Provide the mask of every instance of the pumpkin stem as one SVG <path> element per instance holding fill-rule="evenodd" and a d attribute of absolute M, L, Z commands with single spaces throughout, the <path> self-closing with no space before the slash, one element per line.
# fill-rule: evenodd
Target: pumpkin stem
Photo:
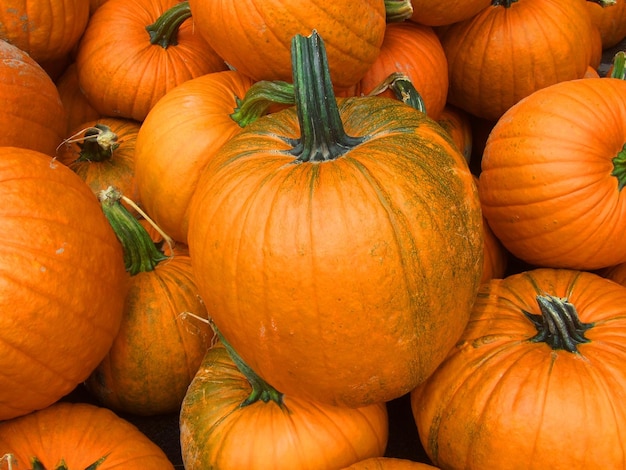
<path fill-rule="evenodd" d="M 578 353 L 578 345 L 590 342 L 584 335 L 585 331 L 592 327 L 593 323 L 584 323 L 580 321 L 576 308 L 566 299 L 546 294 L 537 296 L 537 300 L 541 312 L 540 316 L 523 310 L 524 315 L 534 324 L 538 332 L 533 338 L 529 338 L 531 342 L 545 342 L 554 350 L 562 349 L 572 353 Z"/>
<path fill-rule="evenodd" d="M 607 7 L 615 4 L 616 2 L 616 0 L 586 0 L 592 3 L 595 3 L 601 6 L 602 7 Z"/>
<path fill-rule="evenodd" d="M 611 78 L 616 78 L 626 80 L 626 51 L 620 51 L 615 54 L 609 76 Z"/>
<path fill-rule="evenodd" d="M 399 72 L 396 72 L 391 74 L 369 93 L 368 96 L 374 96 L 379 94 L 390 88 L 397 99 L 419 111 L 426 113 L 426 109 L 424 101 L 420 93 L 415 88 L 409 77 Z"/>
<path fill-rule="evenodd" d="M 618 191 L 621 191 L 626 185 L 626 143 L 618 153 L 616 157 L 614 157 L 612 161 L 613 165 L 613 170 L 611 175 L 616 177 L 618 182 Z"/>
<path fill-rule="evenodd" d="M 507 8 L 511 7 L 512 4 L 517 2 L 519 0 L 493 0 L 492 2 L 492 6 L 502 6 L 506 8 Z"/>
<path fill-rule="evenodd" d="M 153 24 L 146 26 L 146 31 L 149 33 L 151 45 L 159 45 L 165 49 L 171 46 L 177 45 L 177 36 L 180 25 L 187 19 L 191 17 L 191 10 L 188 1 L 183 1 L 175 5 L 163 13 Z"/>
<path fill-rule="evenodd" d="M 272 401 L 282 407 L 284 395 L 268 383 L 251 369 L 243 360 L 228 341 L 224 337 L 213 322 L 214 321 L 210 320 L 211 325 L 217 337 L 229 354 L 238 369 L 245 377 L 253 389 L 250 394 L 239 406 L 244 407 L 261 400 L 265 403 Z"/>
<path fill-rule="evenodd" d="M 127 209 L 120 202 L 122 195 L 120 191 L 111 186 L 105 190 L 99 191 L 98 196 L 103 211 L 123 247 L 124 257 L 126 270 L 133 276 L 141 272 L 152 271 L 158 263 L 168 258 L 165 254 L 158 250 L 147 231 Z"/>
<path fill-rule="evenodd" d="M 286 139 L 294 147 L 288 152 L 296 157 L 296 162 L 318 162 L 334 160 L 366 140 L 366 137 L 356 137 L 348 136 L 344 129 L 330 77 L 326 53 L 323 41 L 315 29 L 310 36 L 306 37 L 298 34 L 293 38 L 291 47 L 292 67 L 296 107 L 302 136 L 298 139 Z"/>
<path fill-rule="evenodd" d="M 36 456 L 31 459 L 31 466 L 32 466 L 31 470 L 46 470 L 46 467 L 42 463 Z M 105 455 L 84 469 L 85 470 L 96 470 L 106 459 L 108 455 Z M 62 458 L 61 461 L 55 466 L 54 470 L 69 470 L 64 460 Z M 9 470 L 12 468 L 9 463 Z"/>
<path fill-rule="evenodd" d="M 248 90 L 243 99 L 236 98 L 237 108 L 230 116 L 239 126 L 243 128 L 263 115 L 267 114 L 269 109 L 272 104 L 278 104 L 293 105 L 295 102 L 294 89 L 293 84 L 282 81 L 267 81 L 263 80 L 253 84 Z"/>
<path fill-rule="evenodd" d="M 391 23 L 402 22 L 410 18 L 413 14 L 413 8 L 411 0 L 385 0 L 386 20 L 387 23 Z"/>
<path fill-rule="evenodd" d="M 111 158 L 113 153 L 120 145 L 117 134 L 112 131 L 108 125 L 98 123 L 93 126 L 82 129 L 65 139 L 57 146 L 57 151 L 61 146 L 76 143 L 80 149 L 79 156 L 74 162 L 90 161 L 91 162 L 101 162 Z"/>

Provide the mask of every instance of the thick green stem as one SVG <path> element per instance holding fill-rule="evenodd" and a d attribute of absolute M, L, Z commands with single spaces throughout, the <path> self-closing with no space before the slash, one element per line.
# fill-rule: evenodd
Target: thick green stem
<path fill-rule="evenodd" d="M 426 109 L 424 101 L 420 93 L 415 88 L 409 77 L 399 72 L 396 72 L 391 74 L 384 80 L 373 90 L 367 96 L 374 96 L 381 93 L 389 88 L 393 92 L 395 97 L 399 100 L 419 111 L 426 113 Z"/>
<path fill-rule="evenodd" d="M 250 395 L 240 404 L 240 407 L 244 407 L 261 400 L 265 403 L 272 401 L 282 407 L 283 405 L 283 394 L 277 390 L 257 374 L 247 365 L 228 341 L 224 337 L 212 322 L 212 326 L 219 340 L 225 348 L 238 369 L 245 377 L 252 388 Z"/>
<path fill-rule="evenodd" d="M 389 23 L 402 22 L 409 19 L 413 14 L 413 8 L 411 0 L 385 0 L 386 18 L 386 22 Z"/>
<path fill-rule="evenodd" d="M 621 191 L 626 185 L 626 142 L 620 152 L 614 157 L 612 161 L 613 165 L 613 170 L 611 175 L 616 177 L 618 185 L 618 191 Z"/>
<path fill-rule="evenodd" d="M 294 89 L 293 84 L 282 81 L 260 81 L 253 84 L 248 90 L 243 99 L 237 99 L 237 108 L 230 116 L 242 128 L 246 126 L 268 112 L 271 106 L 275 104 L 292 105 L 295 103 Z"/>
<path fill-rule="evenodd" d="M 170 8 L 161 15 L 153 24 L 146 26 L 146 30 L 149 34 L 150 38 L 150 43 L 154 45 L 159 45 L 165 49 L 170 46 L 176 45 L 178 32 L 180 25 L 187 19 L 191 17 L 191 12 L 188 1 L 183 1 Z"/>
<path fill-rule="evenodd" d="M 545 342 L 554 350 L 562 349 L 572 353 L 578 353 L 578 345 L 589 342 L 584 333 L 594 325 L 591 323 L 584 323 L 580 321 L 576 308 L 568 300 L 547 294 L 537 296 L 537 300 L 541 313 L 540 315 L 533 314 L 525 311 L 523 312 L 528 319 L 532 321 L 538 332 L 534 337 L 529 340 L 532 342 Z"/>
<path fill-rule="evenodd" d="M 101 162 L 110 159 L 113 153 L 119 146 L 118 137 L 108 126 L 98 123 L 86 130 L 82 139 L 76 139 L 77 145 L 80 147 L 79 158 L 75 161 L 80 162 L 84 161 L 95 162 Z"/>
<path fill-rule="evenodd" d="M 610 74 L 609 77 L 612 78 L 616 78 L 626 80 L 626 51 L 619 51 L 614 56 Z"/>
<path fill-rule="evenodd" d="M 288 152 L 295 156 L 297 162 L 320 162 L 336 159 L 367 139 L 367 137 L 354 137 L 346 135 L 340 115 L 330 76 L 325 48 L 322 39 L 317 32 L 313 32 L 308 38 L 297 34 L 292 41 L 291 53 L 295 99 L 301 134 L 301 138 L 289 142 L 294 147 Z"/>
<path fill-rule="evenodd" d="M 132 214 L 120 202 L 122 195 L 115 187 L 109 187 L 98 194 L 102 209 L 122 245 L 126 270 L 132 275 L 153 270 L 159 262 L 168 259 L 166 255 L 159 251 L 148 233 Z"/>

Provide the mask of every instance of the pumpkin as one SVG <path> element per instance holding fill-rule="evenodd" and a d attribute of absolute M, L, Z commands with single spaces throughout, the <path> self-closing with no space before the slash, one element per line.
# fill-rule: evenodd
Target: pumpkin
<path fill-rule="evenodd" d="M 416 23 L 431 26 L 445 26 L 468 19 L 479 13 L 482 9 L 487 8 L 490 4 L 490 0 L 453 0 L 445 2 L 439 2 L 432 0 L 411 0 L 413 8 L 413 12 L 410 20 Z"/>
<path fill-rule="evenodd" d="M 606 278 L 614 281 L 626 287 L 626 262 L 600 270 L 599 274 Z"/>
<path fill-rule="evenodd" d="M 89 121 L 96 120 L 102 116 L 91 106 L 80 88 L 78 81 L 78 75 L 75 62 L 71 62 L 67 67 L 55 83 L 62 103 L 66 113 L 67 121 L 67 125 L 65 135 L 70 135 L 79 128 L 78 126 Z"/>
<path fill-rule="evenodd" d="M 192 198 L 189 216 L 189 248 L 198 289 L 218 328 L 254 371 L 284 393 L 338 405 L 359 406 L 389 400 L 406 393 L 431 373 L 463 330 L 481 276 L 483 245 L 480 202 L 465 160 L 444 130 L 426 115 L 399 100 L 381 97 L 334 98 L 321 37 L 315 33 L 308 37 L 294 37 L 294 80 L 297 105 L 256 119 L 225 143 L 206 165 Z"/>
<path fill-rule="evenodd" d="M 92 15 L 77 50 L 76 61 L 79 83 L 89 102 L 101 115 L 120 117 L 142 121 L 157 101 L 171 89 L 189 79 L 228 68 L 223 60 L 211 49 L 197 32 L 194 23 L 189 20 L 191 14 L 187 3 L 174 0 L 137 0 L 130 2 L 123 0 L 109 0 L 101 5 Z"/>
<path fill-rule="evenodd" d="M 469 323 L 461 339 L 436 371 L 411 393 L 411 406 L 424 449 L 435 465 L 448 469 L 605 469 L 622 467 L 626 450 L 623 436 L 626 431 L 626 413 L 621 405 L 626 399 L 626 359 L 622 340 L 626 332 L 626 288 L 589 272 L 563 269 L 537 268 L 483 284 L 478 294 Z"/>
<path fill-rule="evenodd" d="M 355 87 L 337 91 L 336 96 L 355 96 L 369 94 L 392 73 L 398 72 L 408 77 L 424 101 L 425 110 L 429 116 L 435 120 L 439 119 L 445 105 L 448 88 L 448 77 L 447 60 L 439 39 L 431 27 L 408 22 L 387 24 L 382 48 L 375 61 Z M 388 90 L 382 94 L 393 98 L 392 91 Z"/>
<path fill-rule="evenodd" d="M 0 39 L 0 100 L 5 124 L 0 135 L 0 146 L 11 146 L 27 148 L 53 156 L 56 148 L 61 142 L 65 133 L 65 112 L 57 89 L 55 85 L 39 64 L 19 48 Z"/>
<path fill-rule="evenodd" d="M 449 79 L 448 102 L 476 116 L 490 120 L 496 120 L 509 108 L 522 98 L 541 88 L 559 82 L 583 77 L 590 63 L 593 44 L 593 27 L 584 0 L 493 0 L 492 4 L 470 18 L 446 27 L 441 34 L 440 39 L 448 61 Z M 555 24 L 565 25 L 556 29 Z"/>
<path fill-rule="evenodd" d="M 222 71 L 208 74 L 187 81 L 169 92 L 151 110 L 141 126 L 135 148 L 135 177 L 142 206 L 154 221 L 173 239 L 186 244 L 187 240 L 189 203 L 201 171 L 223 143 L 260 115 L 266 113 L 273 101 L 281 99 L 280 89 L 286 84 L 259 83 L 253 87 L 254 81 L 235 71 Z M 285 102 L 293 101 L 293 89 L 288 87 L 283 96 Z"/>
<path fill-rule="evenodd" d="M 601 39 L 602 49 L 608 49 L 618 45 L 626 36 L 626 0 L 615 0 L 607 5 L 597 1 L 587 1 L 586 5 L 593 24 L 598 28 Z"/>
<path fill-rule="evenodd" d="M 182 459 L 186 470 L 204 470 L 209 468 L 271 470 L 291 469 L 334 470 L 366 458 L 383 455 L 388 435 L 388 417 L 385 403 L 378 403 L 359 408 L 336 407 L 313 402 L 302 397 L 283 394 L 257 376 L 242 360 L 224 339 L 208 351 L 186 394 L 180 413 L 180 435 Z"/>
<path fill-rule="evenodd" d="M 85 122 L 73 129 L 57 152 L 57 159 L 78 174 L 91 188 L 96 195 L 110 186 L 114 186 L 123 194 L 138 204 L 140 203 L 134 175 L 134 161 L 135 147 L 140 125 L 137 121 L 121 118 L 106 117 Z"/>
<path fill-rule="evenodd" d="M 623 242 L 623 233 L 626 228 L 626 201 L 621 192 L 626 182 L 626 108 L 622 105 L 626 95 L 626 81 L 614 78 L 587 78 L 559 83 L 538 91 L 513 107 L 494 126 L 487 140 L 483 154 L 479 190 L 483 213 L 495 235 L 513 255 L 530 264 L 540 266 L 591 270 L 626 262 L 626 246 Z"/>
<path fill-rule="evenodd" d="M 72 51 L 78 42 L 86 27 L 89 17 L 89 0 L 12 0 L 3 3 L 0 13 L 0 38 L 18 47 L 39 63 L 46 62 L 62 58 Z"/>
<path fill-rule="evenodd" d="M 93 470 L 173 470 L 174 466 L 167 458 L 164 452 L 135 426 L 108 409 L 85 403 L 58 402 L 44 409 L 0 423 L 0 448 L 5 454 L 3 458 L 9 464 L 9 468 L 21 469 L 76 470 L 86 469 Z"/>
<path fill-rule="evenodd" d="M 407 459 L 388 457 L 372 457 L 353 464 L 342 470 L 434 470 L 437 468 L 425 463 L 412 461 Z"/>
<path fill-rule="evenodd" d="M 471 161 L 473 141 L 473 128 L 471 116 L 467 113 L 459 108 L 446 104 L 437 120 L 438 124 L 444 128 L 450 135 L 469 165 Z"/>
<path fill-rule="evenodd" d="M 71 391 L 88 376 L 103 358 L 112 344 L 120 326 L 125 295 L 125 276 L 122 250 L 91 189 L 70 169 L 39 152 L 13 147 L 0 147 L 0 198 L 3 202 L 0 212 L 0 236 L 3 241 L 0 250 L 0 410 L 0 420 L 9 419 L 52 404 Z"/>
<path fill-rule="evenodd" d="M 178 412 L 186 391 L 213 339 L 213 332 L 207 323 L 198 319 L 207 317 L 207 312 L 198 295 L 192 273 L 191 260 L 185 247 L 178 247 L 168 256 L 154 244 L 147 232 L 120 202 L 122 196 L 117 188 L 108 188 L 99 194 L 104 211 L 124 247 L 127 270 L 130 274 L 120 330 L 106 356 L 85 382 L 87 389 L 98 399 L 99 403 L 116 411 L 146 416 Z"/>
<path fill-rule="evenodd" d="M 356 2 L 339 2 L 332 0 L 284 0 L 272 2 L 240 1 L 219 1 L 189 0 L 196 29 L 216 52 L 232 67 L 255 81 L 264 80 L 291 81 L 290 41 L 295 34 L 309 34 L 315 29 L 326 41 L 329 64 L 334 84 L 339 88 L 347 88 L 355 85 L 365 74 L 374 62 L 380 51 L 386 28 L 386 12 L 384 0 L 363 0 Z"/>

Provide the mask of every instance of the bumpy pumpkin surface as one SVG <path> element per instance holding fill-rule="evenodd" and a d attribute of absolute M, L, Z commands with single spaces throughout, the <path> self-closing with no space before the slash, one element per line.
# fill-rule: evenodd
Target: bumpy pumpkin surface
<path fill-rule="evenodd" d="M 626 420 L 625 402 L 626 356 L 623 339 L 626 334 L 626 288 L 589 272 L 546 268 L 532 270 L 483 284 L 478 294 L 469 323 L 462 337 L 439 368 L 411 394 L 411 404 L 422 444 L 433 463 L 443 468 L 476 470 L 491 469 L 615 469 L 624 467 Z"/>
<path fill-rule="evenodd" d="M 3 241 L 0 250 L 0 420 L 15 417 L 50 405 L 72 390 L 89 375 L 107 353 L 120 326 L 125 292 L 125 271 L 121 247 L 90 188 L 67 167 L 38 152 L 10 147 L 0 147 L 0 237 Z"/>
<path fill-rule="evenodd" d="M 10 455 L 15 470 L 32 468 L 32 459 L 36 458 L 43 467 L 48 470 L 56 469 L 63 460 L 68 470 L 82 470 L 88 468 L 98 470 L 173 470 L 173 465 L 168 459 L 163 450 L 159 447 L 131 423 L 121 418 L 108 409 L 82 403 L 59 402 L 46 408 L 24 416 L 0 423 L 0 447 L 2 453 Z"/>
<path fill-rule="evenodd" d="M 399 397 L 428 376 L 463 331 L 478 286 L 482 265 L 483 242 L 480 206 L 475 185 L 464 159 L 444 130 L 426 115 L 397 100 L 375 97 L 338 100 L 338 114 L 343 122 L 342 130 L 321 118 L 312 120 L 316 131 L 313 137 L 306 117 L 301 135 L 297 106 L 259 118 L 226 143 L 207 165 L 192 199 L 189 222 L 189 246 L 198 288 L 214 321 L 248 365 L 282 392 L 330 403 L 358 406 Z M 340 157 L 319 161 L 314 160 L 330 147 L 346 150 Z M 314 141 L 330 127 L 330 141 Z M 333 141 L 344 128 L 346 133 L 341 142 Z"/>

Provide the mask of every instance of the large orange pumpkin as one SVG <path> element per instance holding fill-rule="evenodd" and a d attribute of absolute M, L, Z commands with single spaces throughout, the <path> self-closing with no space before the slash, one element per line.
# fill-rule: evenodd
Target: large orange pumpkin
<path fill-rule="evenodd" d="M 538 91 L 513 107 L 496 123 L 487 140 L 483 154 L 479 190 L 484 215 L 494 233 L 514 256 L 536 266 L 582 269 L 598 269 L 626 261 L 626 245 L 623 240 L 626 227 L 626 200 L 623 191 L 626 182 L 626 81 L 615 78 L 587 78 L 559 83 Z"/>
<path fill-rule="evenodd" d="M 484 470 L 482 469 L 623 469 L 626 450 L 626 409 L 622 406 L 626 399 L 626 352 L 623 339 L 626 334 L 626 288 L 588 272 L 545 268 L 532 270 L 483 284 L 478 294 L 469 323 L 462 337 L 439 368 L 411 394 L 411 403 L 420 438 L 426 452 L 435 465 L 448 469 Z"/>
<path fill-rule="evenodd" d="M 228 68 L 223 60 L 210 48 L 197 31 L 197 26 L 191 21 L 188 3 L 175 0 L 109 0 L 101 5 L 93 14 L 78 47 L 76 61 L 79 83 L 89 102 L 101 115 L 127 118 L 142 121 L 157 101 L 171 89 L 189 79 Z"/>
<path fill-rule="evenodd" d="M 615 0 L 610 5 L 603 5 L 601 1 L 587 1 L 587 7 L 593 24 L 598 28 L 601 39 L 602 48 L 607 49 L 615 46 L 626 37 L 626 0 Z"/>
<path fill-rule="evenodd" d="M 50 157 L 31 150 L 0 146 L 0 239 L 0 364 L 0 420 L 11 418 L 50 405 L 72 390 L 87 377 L 107 353 L 120 326 L 125 295 L 125 272 L 121 247 L 91 189 L 71 170 Z"/>
<path fill-rule="evenodd" d="M 257 376 L 226 343 L 220 342 L 208 351 L 184 398 L 180 413 L 181 449 L 185 470 L 203 470 L 211 468 L 226 470 L 252 469 L 259 470 L 335 470 L 363 459 L 383 455 L 388 439 L 388 417 L 385 403 L 376 403 L 355 409 L 322 404 L 300 397 L 283 394 Z"/>
<path fill-rule="evenodd" d="M 64 107 L 55 84 L 42 68 L 27 54 L 17 47 L 0 39 L 0 101 L 2 108 L 4 126 L 0 135 L 0 146 L 14 146 L 32 149 L 52 156 L 64 137 L 66 126 Z"/>
<path fill-rule="evenodd" d="M 590 63 L 595 33 L 584 0 L 492 0 L 492 4 L 470 18 L 446 27 L 441 34 L 441 42 L 449 62 L 449 85 L 448 102 L 476 116 L 490 120 L 498 119 L 505 111 L 522 98 L 541 88 L 559 82 L 583 77 Z"/>
<path fill-rule="evenodd" d="M 339 88 L 354 86 L 363 76 L 379 54 L 386 27 L 385 0 L 361 0 L 354 2 L 327 0 L 282 0 L 270 2 L 259 2 L 251 0 L 221 1 L 189 0 L 196 29 L 219 55 L 232 67 L 255 81 L 264 80 L 291 81 L 290 41 L 295 34 L 310 34 L 314 29 L 326 40 L 329 62 L 334 84 Z"/>
<path fill-rule="evenodd" d="M 2 2 L 0 9 L 0 38 L 18 47 L 39 63 L 49 62 L 62 58 L 72 50 L 78 42 L 88 22 L 89 16 L 89 0 L 12 0 Z"/>
<path fill-rule="evenodd" d="M 401 396 L 429 375 L 462 332 L 481 276 L 483 245 L 480 205 L 473 180 L 463 157 L 445 131 L 431 118 L 398 100 L 381 97 L 354 97 L 335 101 L 323 54 L 317 54 L 319 35 L 297 36 L 294 41 L 296 106 L 257 119 L 223 145 L 206 166 L 192 199 L 189 216 L 189 244 L 197 286 L 214 321 L 249 366 L 281 391 L 327 403 L 360 406 Z M 310 70 L 327 72 L 320 78 Z"/>
<path fill-rule="evenodd" d="M 24 416 L 0 423 L 0 449 L 9 465 L 8 469 L 25 469 L 114 470 L 173 470 L 174 466 L 168 459 L 164 452 L 135 426 L 107 409 L 84 403 L 59 402 L 39 411 Z"/>

